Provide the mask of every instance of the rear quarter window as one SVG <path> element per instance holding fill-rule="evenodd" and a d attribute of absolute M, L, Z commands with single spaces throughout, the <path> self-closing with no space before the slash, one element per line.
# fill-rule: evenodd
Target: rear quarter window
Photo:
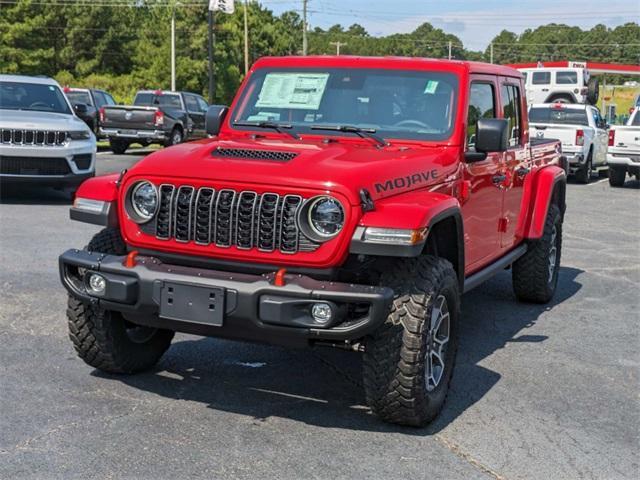
<path fill-rule="evenodd" d="M 573 71 L 557 71 L 556 74 L 556 84 L 578 84 L 578 76 L 577 72 Z"/>

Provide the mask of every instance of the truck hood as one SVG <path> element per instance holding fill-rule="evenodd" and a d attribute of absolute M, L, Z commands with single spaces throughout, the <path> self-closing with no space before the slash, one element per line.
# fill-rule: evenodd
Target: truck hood
<path fill-rule="evenodd" d="M 0 128 L 14 129 L 35 130 L 77 131 L 89 129 L 85 123 L 75 115 L 58 113 L 36 111 L 14 110 L 2 109 L 0 112 Z"/>
<path fill-rule="evenodd" d="M 143 159 L 128 172 L 127 177 L 157 176 L 186 181 L 192 179 L 211 181 L 213 185 L 218 181 L 260 186 L 308 189 L 342 193 L 355 205 L 360 203 L 359 190 L 366 189 L 374 200 L 388 197 L 413 190 L 427 188 L 442 183 L 456 171 L 458 147 L 440 145 L 426 146 L 402 145 L 377 148 L 373 142 L 344 139 L 330 142 L 303 140 L 233 138 L 235 139 L 209 139 L 183 144 L 156 152 Z M 271 152 L 287 153 L 290 158 L 262 159 L 251 159 L 246 157 L 260 152 L 268 152 L 265 156 L 273 156 Z"/>

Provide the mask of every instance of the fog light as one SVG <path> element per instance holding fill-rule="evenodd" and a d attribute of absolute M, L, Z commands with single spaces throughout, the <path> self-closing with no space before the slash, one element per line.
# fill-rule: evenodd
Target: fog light
<path fill-rule="evenodd" d="M 332 316 L 332 309 L 330 305 L 326 303 L 315 303 L 312 307 L 311 313 L 314 320 L 319 323 L 326 323 L 331 320 Z"/>
<path fill-rule="evenodd" d="M 90 289 L 92 293 L 99 295 L 103 294 L 105 290 L 106 286 L 106 281 L 104 277 L 96 273 L 92 273 L 89 277 L 88 284 Z"/>

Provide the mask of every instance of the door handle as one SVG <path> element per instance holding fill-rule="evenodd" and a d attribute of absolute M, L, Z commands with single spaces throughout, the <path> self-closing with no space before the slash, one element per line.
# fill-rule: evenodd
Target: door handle
<path fill-rule="evenodd" d="M 516 172 L 519 177 L 522 177 L 530 173 L 530 168 L 525 167 L 521 167 L 517 169 Z"/>
<path fill-rule="evenodd" d="M 492 182 L 496 185 L 498 185 L 505 181 L 507 177 L 506 176 L 505 174 L 497 174 L 492 177 Z"/>

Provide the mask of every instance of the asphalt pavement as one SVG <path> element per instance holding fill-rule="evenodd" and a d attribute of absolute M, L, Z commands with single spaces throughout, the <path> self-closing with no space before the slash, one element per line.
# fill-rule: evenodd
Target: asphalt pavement
<path fill-rule="evenodd" d="M 624 189 L 611 189 L 605 179 L 588 185 L 569 184 L 559 287 L 554 302 L 544 306 L 516 303 L 507 271 L 464 296 L 459 355 L 449 398 L 441 417 L 426 429 L 401 428 L 381 423 L 366 408 L 361 388 L 359 355 L 331 350 L 295 350 L 180 335 L 153 372 L 132 376 L 113 376 L 95 371 L 77 358 L 67 337 L 65 311 L 66 295 L 58 280 L 57 256 L 67 248 L 83 246 L 99 228 L 68 220 L 68 200 L 60 191 L 24 189 L 2 198 L 0 215 L 0 479 L 30 478 L 47 479 L 130 478 L 153 479 L 205 478 L 210 479 L 255 478 L 482 479 L 639 479 L 640 423 L 640 326 L 640 184 L 629 179 Z M 139 160 L 144 150 L 118 156 L 105 152 L 98 155 L 98 173 L 117 172 Z"/>

